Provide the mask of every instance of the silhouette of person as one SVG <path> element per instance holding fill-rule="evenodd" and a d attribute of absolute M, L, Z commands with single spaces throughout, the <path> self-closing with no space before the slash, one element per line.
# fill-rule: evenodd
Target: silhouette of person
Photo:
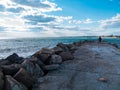
<path fill-rule="evenodd" d="M 101 36 L 99 36 L 98 41 L 101 42 L 102 40 Z"/>

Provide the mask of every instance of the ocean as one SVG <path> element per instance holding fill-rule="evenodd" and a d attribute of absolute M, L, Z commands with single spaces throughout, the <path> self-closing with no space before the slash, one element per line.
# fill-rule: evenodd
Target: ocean
<path fill-rule="evenodd" d="M 52 38 L 29 38 L 13 39 L 0 39 L 0 59 L 5 58 L 10 55 L 14 53 L 16 53 L 20 56 L 25 57 L 27 57 L 33 54 L 37 51 L 38 51 L 43 47 L 51 48 L 55 46 L 57 44 L 61 42 L 67 44 L 67 43 L 71 43 L 79 41 L 88 40 L 96 40 L 99 38 L 95 37 L 56 37 Z M 105 38 L 102 40 L 109 42 L 114 43 L 118 45 L 120 48 L 120 38 Z"/>

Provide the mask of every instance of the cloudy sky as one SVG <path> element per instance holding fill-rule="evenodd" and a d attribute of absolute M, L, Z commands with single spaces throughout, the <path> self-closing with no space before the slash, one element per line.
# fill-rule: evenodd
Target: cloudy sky
<path fill-rule="evenodd" d="M 51 37 L 70 36 L 81 36 L 100 35 L 109 35 L 113 34 L 116 35 L 120 35 L 120 0 L 0 0 L 0 39 L 3 38 L 12 38 L 31 37 Z"/>

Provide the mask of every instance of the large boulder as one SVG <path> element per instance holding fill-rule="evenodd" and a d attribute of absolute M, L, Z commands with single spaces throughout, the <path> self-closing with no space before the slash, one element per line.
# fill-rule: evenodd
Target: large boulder
<path fill-rule="evenodd" d="M 41 61 L 45 63 L 50 57 L 53 53 L 54 55 L 54 50 L 45 48 L 43 48 L 39 51 L 37 52 L 32 56 L 36 57 L 41 60 Z"/>
<path fill-rule="evenodd" d="M 7 75 L 14 75 L 16 72 L 17 74 L 17 72 L 21 67 L 21 65 L 19 64 L 12 64 L 10 65 L 5 65 L 1 66 L 2 69 L 4 74 Z"/>
<path fill-rule="evenodd" d="M 0 69 L 0 90 L 3 90 L 4 80 L 3 79 L 4 77 L 2 71 Z"/>
<path fill-rule="evenodd" d="M 74 59 L 73 55 L 69 52 L 63 52 L 59 54 L 62 58 L 63 61 L 69 60 L 73 60 Z"/>
<path fill-rule="evenodd" d="M 58 64 L 53 64 L 51 65 L 47 65 L 43 67 L 44 70 L 49 71 L 55 70 L 60 68 L 60 65 Z"/>
<path fill-rule="evenodd" d="M 40 52 L 43 54 L 52 54 L 50 55 L 54 54 L 54 50 L 46 48 L 42 48 Z"/>
<path fill-rule="evenodd" d="M 76 52 L 74 51 L 78 49 L 77 48 L 76 46 L 72 46 L 70 49 L 71 53 L 72 53 Z"/>
<path fill-rule="evenodd" d="M 65 52 L 69 51 L 69 49 L 66 44 L 60 43 L 58 43 L 57 46 L 62 48 L 64 52 L 65 50 Z"/>
<path fill-rule="evenodd" d="M 44 63 L 46 63 L 46 61 L 50 58 L 50 54 L 40 54 L 36 57 L 39 59 Z"/>
<path fill-rule="evenodd" d="M 73 44 L 68 44 L 67 46 L 72 54 L 73 53 L 74 53 L 75 50 L 77 50 L 77 46 L 76 46 Z"/>
<path fill-rule="evenodd" d="M 28 90 L 26 86 L 25 86 L 19 82 L 15 80 L 15 79 L 8 75 L 6 75 L 5 78 L 5 86 L 4 90 Z"/>
<path fill-rule="evenodd" d="M 38 57 L 31 56 L 31 57 L 26 60 L 28 60 L 33 63 L 36 63 L 41 67 L 45 65 L 42 61 L 37 58 Z"/>
<path fill-rule="evenodd" d="M 18 56 L 16 53 L 13 53 L 13 54 L 7 57 L 6 60 L 7 60 L 13 63 L 19 63 L 19 64 L 23 62 L 23 58 Z"/>
<path fill-rule="evenodd" d="M 35 80 L 25 69 L 21 68 L 14 76 L 15 79 L 20 82 L 27 86 L 28 88 L 32 88 L 30 87 L 34 84 Z"/>
<path fill-rule="evenodd" d="M 41 69 L 37 63 L 32 63 L 32 62 L 28 60 L 24 60 L 23 64 L 22 62 L 22 67 L 30 74 L 35 77 L 39 77 L 44 75 L 44 73 L 42 69 Z"/>
<path fill-rule="evenodd" d="M 83 42 L 74 42 L 73 45 L 77 46 L 81 46 Z"/>
<path fill-rule="evenodd" d="M 57 54 L 58 54 L 64 51 L 61 47 L 57 46 L 53 48 L 53 49 L 56 55 Z"/>
<path fill-rule="evenodd" d="M 4 59 L 0 61 L 0 65 L 9 65 L 13 63 L 8 60 Z"/>
<path fill-rule="evenodd" d="M 52 55 L 50 60 L 49 63 L 50 64 L 61 64 L 62 62 L 62 57 L 58 55 Z"/>

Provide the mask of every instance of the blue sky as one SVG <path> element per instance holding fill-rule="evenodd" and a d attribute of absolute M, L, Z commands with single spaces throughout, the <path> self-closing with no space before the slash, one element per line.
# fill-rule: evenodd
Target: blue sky
<path fill-rule="evenodd" d="M 51 37 L 70 36 L 80 36 L 105 35 L 109 35 L 113 34 L 116 35 L 120 35 L 120 0 L 71 0 L 1 0 L 0 3 L 0 18 L 1 16 L 0 23 L 0 38 L 12 38 L 31 37 Z"/>
<path fill-rule="evenodd" d="M 109 1 L 111 0 L 91 0 L 93 1 L 89 0 L 56 0 L 56 2 L 59 6 L 63 8 L 62 12 L 57 14 L 61 14 L 66 16 L 70 15 L 75 17 L 73 18 L 80 19 L 84 19 L 88 17 L 91 18 L 98 19 L 102 19 L 110 17 L 113 15 L 114 15 L 119 12 L 120 12 L 120 9 L 119 0 Z M 99 12 L 99 16 L 98 14 Z"/>

